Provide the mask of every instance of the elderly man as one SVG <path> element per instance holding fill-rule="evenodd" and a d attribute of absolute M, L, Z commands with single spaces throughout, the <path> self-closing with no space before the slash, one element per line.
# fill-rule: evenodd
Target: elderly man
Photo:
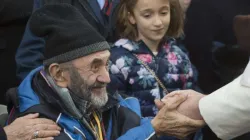
<path fill-rule="evenodd" d="M 39 67 L 32 71 L 24 80 L 19 87 L 17 91 L 19 102 L 17 115 L 21 116 L 30 113 L 39 113 L 42 117 L 50 119 L 56 122 L 62 129 L 60 135 L 54 138 L 60 140 L 73 139 L 80 140 L 85 139 L 90 140 L 94 139 L 101 140 L 105 139 L 109 140 L 120 139 L 118 140 L 157 139 L 155 130 L 160 130 L 161 125 L 164 121 L 160 124 L 158 123 L 160 119 L 164 119 L 164 113 L 160 114 L 155 119 L 141 118 L 140 107 L 137 99 L 133 98 L 128 98 L 124 99 L 117 93 L 113 93 L 112 96 L 107 94 L 106 90 L 106 86 L 110 81 L 108 70 L 108 65 L 110 53 L 108 44 L 102 36 L 91 26 L 77 9 L 70 5 L 66 4 L 58 5 L 47 5 L 35 12 L 32 16 L 30 22 L 30 29 L 35 35 L 46 38 L 44 54 L 45 58 L 43 62 L 44 67 Z M 39 131 L 34 130 L 34 139 L 41 138 Z"/>

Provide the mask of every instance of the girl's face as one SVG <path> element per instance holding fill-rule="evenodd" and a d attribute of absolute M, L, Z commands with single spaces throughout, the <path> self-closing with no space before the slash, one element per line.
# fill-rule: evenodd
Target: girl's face
<path fill-rule="evenodd" d="M 129 21 L 137 26 L 138 35 L 138 39 L 140 40 L 158 42 L 164 37 L 168 29 L 170 22 L 170 9 L 169 0 L 138 0 L 138 1 L 133 10 L 133 14 L 129 14 Z"/>

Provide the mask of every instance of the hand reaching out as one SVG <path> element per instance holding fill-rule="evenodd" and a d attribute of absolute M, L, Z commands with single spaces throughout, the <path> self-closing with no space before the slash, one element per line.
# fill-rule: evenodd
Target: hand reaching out
<path fill-rule="evenodd" d="M 193 90 L 178 90 L 180 91 L 176 91 L 172 92 L 164 97 L 163 100 L 170 99 L 177 95 L 181 95 L 179 94 L 185 95 L 187 96 L 187 100 L 178 106 L 177 110 L 182 114 L 190 118 L 198 120 L 202 120 L 203 119 L 200 113 L 199 108 L 199 102 L 202 97 L 206 96 Z"/>
<path fill-rule="evenodd" d="M 158 135 L 163 135 L 174 136 L 178 138 L 182 139 L 186 137 L 190 134 L 196 131 L 200 128 L 206 124 L 203 120 L 193 120 L 177 111 L 177 107 L 188 99 L 188 96 L 184 94 L 177 94 L 168 98 L 165 98 L 161 101 L 164 103 L 164 107 L 163 104 L 159 103 L 162 102 L 158 100 L 156 100 L 156 106 L 157 104 L 161 108 L 157 115 L 156 116 L 151 122 L 155 130 Z"/>

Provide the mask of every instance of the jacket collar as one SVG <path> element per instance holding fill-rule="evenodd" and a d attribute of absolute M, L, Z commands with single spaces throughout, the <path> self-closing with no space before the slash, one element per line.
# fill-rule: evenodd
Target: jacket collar
<path fill-rule="evenodd" d="M 131 53 L 138 54 L 149 54 L 153 56 L 155 55 L 153 53 L 146 44 L 141 40 L 134 42 L 136 41 L 131 41 L 127 39 L 121 39 L 119 40 L 115 43 L 115 46 L 120 47 L 122 47 L 127 50 L 131 52 Z M 159 56 L 163 56 L 166 55 L 166 54 L 169 50 L 171 46 L 174 42 L 175 40 L 171 38 L 167 38 L 166 41 L 165 41 L 160 44 L 159 51 L 157 55 Z"/>

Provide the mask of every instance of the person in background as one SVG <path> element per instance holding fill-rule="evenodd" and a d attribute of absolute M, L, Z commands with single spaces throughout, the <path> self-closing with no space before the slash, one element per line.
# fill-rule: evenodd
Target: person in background
<path fill-rule="evenodd" d="M 108 85 L 108 89 L 110 93 L 115 93 L 124 94 L 128 96 L 136 97 L 140 101 L 140 105 L 142 116 L 146 117 L 151 116 L 156 116 L 158 109 L 153 100 L 163 98 L 168 92 L 183 89 L 195 89 L 196 84 L 193 78 L 193 71 L 188 57 L 175 43 L 175 39 L 172 37 L 179 37 L 182 33 L 183 17 L 183 13 L 179 3 L 179 1 L 173 0 L 121 0 L 119 5 L 117 26 L 118 34 L 122 37 L 114 45 L 111 50 L 110 64 L 110 73 L 111 81 Z M 165 136 L 164 139 L 169 140 L 177 139 L 173 137 Z"/>
<path fill-rule="evenodd" d="M 0 3 L 0 61 L 1 67 L 0 72 L 0 76 L 2 80 L 0 82 L 0 104 L 6 104 L 5 98 L 5 94 L 8 89 L 10 88 L 18 85 L 18 81 L 16 77 L 16 71 L 15 54 L 23 35 L 26 24 L 32 12 L 32 10 L 33 0 L 27 0 L 23 1 L 15 0 L 1 0 Z"/>
<path fill-rule="evenodd" d="M 110 66 L 111 83 L 108 85 L 109 89 L 122 94 L 135 97 L 139 99 L 143 116 L 155 116 L 158 110 L 153 100 L 162 98 L 169 92 L 182 89 L 192 89 L 195 87 L 195 83 L 193 79 L 193 71 L 191 67 L 191 64 L 186 54 L 181 51 L 175 44 L 175 39 L 172 37 L 179 37 L 182 33 L 183 17 L 183 13 L 180 6 L 179 1 L 171 0 L 159 0 L 155 1 L 147 0 L 121 0 L 119 7 L 117 26 L 121 39 L 117 41 L 111 49 Z"/>
<path fill-rule="evenodd" d="M 120 0 L 64 0 L 34 0 L 33 12 L 38 9 L 47 4 L 66 3 L 70 4 L 77 8 L 82 14 L 97 31 L 103 36 L 107 39 L 107 41 L 112 43 L 115 39 L 115 16 L 116 6 Z M 33 34 L 30 30 L 30 26 L 28 21 L 23 38 L 18 49 L 17 50 L 15 58 L 17 67 L 17 76 L 20 82 L 26 77 L 29 72 L 37 67 L 42 65 L 43 56 L 42 53 L 44 49 L 44 38 L 38 37 Z"/>
<path fill-rule="evenodd" d="M 184 40 L 184 45 L 189 53 L 189 56 L 191 61 L 197 69 L 199 74 L 198 78 L 198 82 L 199 86 L 205 94 L 211 93 L 215 90 L 231 81 L 242 73 L 246 64 L 248 63 L 248 56 L 247 52 L 240 50 L 233 30 L 233 20 L 236 15 L 248 15 L 250 12 L 250 0 L 219 0 L 221 1 L 213 0 L 192 0 L 190 5 L 186 13 L 186 22 L 184 28 L 185 37 Z"/>

